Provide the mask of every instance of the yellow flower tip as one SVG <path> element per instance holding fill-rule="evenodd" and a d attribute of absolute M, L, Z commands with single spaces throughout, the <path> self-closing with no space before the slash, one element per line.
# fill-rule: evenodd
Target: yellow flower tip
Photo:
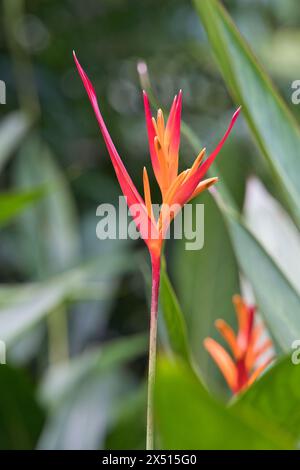
<path fill-rule="evenodd" d="M 206 185 L 206 189 L 213 185 L 214 184 L 219 181 L 219 178 L 217 177 L 213 177 L 208 179 L 207 180 Z"/>
<path fill-rule="evenodd" d="M 153 215 L 152 205 L 151 194 L 150 188 L 148 175 L 146 167 L 144 165 L 143 172 L 143 177 L 144 193 L 145 203 L 148 215 L 152 220 L 154 218 Z"/>
<path fill-rule="evenodd" d="M 220 319 L 216 319 L 218 320 L 215 320 L 214 324 L 215 326 L 218 330 L 223 328 L 225 323 L 224 320 Z"/>
<path fill-rule="evenodd" d="M 157 123 L 154 117 L 151 118 L 152 122 L 152 123 L 154 127 L 156 135 L 158 135 L 158 132 Z"/>
<path fill-rule="evenodd" d="M 242 298 L 239 294 L 235 294 L 234 296 L 233 294 L 232 301 L 235 306 L 241 305 L 243 302 Z"/>

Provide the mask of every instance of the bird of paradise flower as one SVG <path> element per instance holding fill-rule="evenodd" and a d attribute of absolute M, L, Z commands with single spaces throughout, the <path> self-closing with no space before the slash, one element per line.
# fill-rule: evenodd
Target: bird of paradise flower
<path fill-rule="evenodd" d="M 152 201 L 148 174 L 145 167 L 143 171 L 144 199 L 139 193 L 128 173 L 115 147 L 102 117 L 94 88 L 87 75 L 81 66 L 74 52 L 73 54 L 77 68 L 91 103 L 115 171 L 116 175 L 132 216 L 148 248 L 151 257 L 152 275 L 149 352 L 148 383 L 147 428 L 146 449 L 153 449 L 153 395 L 155 376 L 156 354 L 157 321 L 161 258 L 165 234 L 172 220 L 185 204 L 217 181 L 218 177 L 203 179 L 226 140 L 238 117 L 241 108 L 237 108 L 224 135 L 213 152 L 204 161 L 205 149 L 202 149 L 191 167 L 179 173 L 178 169 L 180 138 L 182 99 L 181 90 L 174 98 L 167 121 L 165 122 L 162 110 L 158 110 L 156 119 L 152 117 L 149 100 L 145 90 L 143 94 L 146 122 L 152 168 L 161 192 L 162 204 L 158 219 L 155 219 L 152 209 Z M 135 211 L 138 204 L 139 211 Z"/>
<path fill-rule="evenodd" d="M 270 338 L 265 337 L 265 328 L 263 322 L 255 323 L 256 310 L 255 306 L 247 304 L 239 295 L 234 295 L 233 300 L 238 322 L 238 331 L 237 336 L 233 330 L 225 321 L 220 319 L 215 322 L 216 327 L 230 347 L 233 357 L 233 359 L 229 354 L 218 342 L 211 338 L 207 338 L 203 341 L 205 347 L 221 371 L 229 387 L 234 395 L 239 393 L 252 385 L 255 380 L 260 376 L 273 359 L 270 355 L 273 350 L 273 344 Z M 264 358 L 265 354 L 269 357 Z"/>

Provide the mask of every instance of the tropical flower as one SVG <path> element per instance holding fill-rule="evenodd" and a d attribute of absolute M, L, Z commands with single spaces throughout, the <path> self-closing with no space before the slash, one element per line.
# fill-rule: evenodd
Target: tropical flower
<path fill-rule="evenodd" d="M 164 237 L 171 221 L 185 204 L 217 181 L 217 177 L 202 180 L 225 142 L 238 116 L 240 107 L 234 114 L 227 130 L 216 148 L 204 162 L 205 149 L 202 149 L 191 167 L 179 173 L 178 169 L 181 121 L 182 97 L 181 91 L 175 96 L 166 124 L 161 108 L 157 112 L 157 118 L 152 117 L 148 97 L 145 91 L 143 92 L 144 104 L 151 160 L 153 171 L 160 188 L 162 197 L 162 207 L 158 219 L 155 219 L 152 209 L 152 201 L 148 174 L 145 166 L 143 172 L 144 200 L 139 193 L 131 179 L 112 141 L 100 112 L 94 87 L 79 63 L 74 52 L 74 57 L 76 65 L 92 105 L 120 185 L 130 210 L 132 216 L 150 252 L 151 256 L 160 257 Z"/>
<path fill-rule="evenodd" d="M 210 354 L 221 371 L 227 383 L 233 394 L 236 394 L 249 387 L 260 375 L 270 363 L 272 359 L 270 356 L 273 350 L 273 344 L 270 338 L 267 337 L 264 325 L 262 321 L 257 322 L 255 318 L 256 312 L 255 306 L 251 305 L 247 305 L 239 295 L 234 295 L 233 300 L 238 322 L 238 332 L 236 336 L 234 331 L 225 321 L 220 319 L 215 322 L 216 327 L 227 343 L 232 353 L 233 359 L 229 354 L 218 342 L 211 338 L 204 339 L 204 346 Z"/>
<path fill-rule="evenodd" d="M 205 149 L 201 150 L 191 167 L 179 174 L 178 169 L 182 99 L 182 91 L 175 96 L 166 124 L 162 111 L 158 110 L 156 120 L 151 115 L 150 105 L 146 92 L 143 94 L 150 153 L 153 171 L 160 188 L 162 197 L 162 205 L 158 218 L 154 218 L 149 180 L 146 167 L 143 172 L 144 199 L 139 193 L 131 179 L 113 143 L 105 124 L 99 108 L 94 88 L 78 61 L 74 52 L 74 57 L 77 68 L 91 103 L 114 168 L 118 180 L 132 216 L 140 233 L 148 248 L 151 257 L 152 271 L 152 284 L 149 349 L 148 388 L 147 417 L 147 436 L 146 445 L 147 449 L 153 449 L 153 395 L 155 374 L 158 302 L 160 278 L 160 265 L 163 241 L 169 225 L 178 212 L 186 203 L 216 182 L 217 178 L 203 179 L 209 168 L 225 142 L 238 116 L 240 108 L 234 113 L 229 126 L 215 150 L 204 161 Z"/>

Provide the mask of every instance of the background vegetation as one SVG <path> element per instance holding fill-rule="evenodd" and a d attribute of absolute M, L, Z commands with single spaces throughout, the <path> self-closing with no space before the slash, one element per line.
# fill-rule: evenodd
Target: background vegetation
<path fill-rule="evenodd" d="M 217 1 L 156 0 L 64 0 L 2 0 L 1 5 L 0 56 L 0 78 L 7 84 L 7 105 L 0 105 L 0 227 L 0 338 L 7 343 L 7 365 L 0 365 L 0 448 L 22 448 L 59 449 L 144 448 L 145 427 L 145 376 L 147 355 L 149 264 L 144 244 L 117 240 L 99 242 L 96 237 L 96 207 L 103 202 L 117 203 L 120 190 L 72 58 L 72 48 L 93 79 L 105 119 L 119 151 L 137 187 L 141 189 L 142 169 L 149 159 L 137 65 L 139 59 L 147 62 L 152 85 L 163 107 L 168 107 L 177 89 L 183 88 L 183 119 L 190 129 L 181 140 L 181 160 L 183 167 L 192 162 L 200 143 L 210 149 L 218 141 L 236 104 L 243 104 L 243 115 L 219 157 L 214 173 L 220 177 L 219 189 L 222 200 L 218 204 L 206 193 L 197 201 L 205 203 L 205 247 L 198 252 L 184 250 L 184 240 L 167 242 L 168 273 L 180 304 L 166 278 L 162 286 L 161 349 L 181 355 L 179 364 L 162 358 L 158 371 L 157 400 L 158 447 L 172 448 L 294 448 L 300 436 L 299 393 L 300 368 L 291 365 L 289 356 L 293 340 L 300 339 L 299 226 L 299 130 L 300 106 L 291 105 L 291 82 L 299 78 L 300 9 L 297 0 L 228 0 L 223 3 L 288 106 L 284 106 L 267 78 L 259 69 Z M 229 407 L 224 404 L 229 398 L 225 383 L 203 347 L 203 337 L 215 335 L 213 321 L 220 317 L 235 325 L 232 296 L 240 291 L 257 303 L 274 341 L 279 362 L 250 391 Z M 191 356 L 202 378 L 203 386 L 187 365 Z M 178 325 L 174 335 L 169 325 Z"/>

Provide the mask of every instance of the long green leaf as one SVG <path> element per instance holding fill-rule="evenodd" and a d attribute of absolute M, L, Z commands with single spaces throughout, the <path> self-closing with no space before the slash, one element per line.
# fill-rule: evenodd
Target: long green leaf
<path fill-rule="evenodd" d="M 160 304 L 162 311 L 164 320 L 167 328 L 167 332 L 171 348 L 173 352 L 184 360 L 190 362 L 191 358 L 189 349 L 185 319 L 169 279 L 164 265 L 163 264 L 161 275 L 160 300 Z"/>
<path fill-rule="evenodd" d="M 0 386 L 1 390 L 0 413 L 0 450 L 20 450 L 22 449 L 31 450 L 35 447 L 44 422 L 44 412 L 40 405 L 37 401 L 35 395 L 35 391 L 23 371 L 11 367 L 7 364 L 0 367 Z"/>
<path fill-rule="evenodd" d="M 204 26 L 227 85 L 236 103 L 243 105 L 243 114 L 246 118 L 257 142 L 268 162 L 274 176 L 287 200 L 292 214 L 300 226 L 300 187 L 299 183 L 300 165 L 300 132 L 290 112 L 274 88 L 269 78 L 257 61 L 247 44 L 223 7 L 218 0 L 194 0 L 195 5 Z"/>
<path fill-rule="evenodd" d="M 185 249 L 185 240 L 177 240 L 173 249 L 172 266 L 178 294 L 185 316 L 192 353 L 207 384 L 217 392 L 224 384 L 215 366 L 203 346 L 204 337 L 216 335 L 214 321 L 218 318 L 222 317 L 230 323 L 234 322 L 234 310 L 232 304 L 232 296 L 240 291 L 239 282 L 238 267 L 224 221 L 218 208 L 209 194 L 202 194 L 195 203 L 203 203 L 205 208 L 204 223 L 204 245 L 201 250 L 189 251 Z"/>
<path fill-rule="evenodd" d="M 270 330 L 283 350 L 289 351 L 292 343 L 296 339 L 300 338 L 300 297 L 295 289 L 275 262 L 268 254 L 263 247 L 246 226 L 239 215 L 235 211 L 225 204 L 220 195 L 216 195 L 216 200 L 225 218 L 239 264 L 246 277 L 250 281 L 254 291 L 255 297 L 261 312 L 265 318 Z"/>

